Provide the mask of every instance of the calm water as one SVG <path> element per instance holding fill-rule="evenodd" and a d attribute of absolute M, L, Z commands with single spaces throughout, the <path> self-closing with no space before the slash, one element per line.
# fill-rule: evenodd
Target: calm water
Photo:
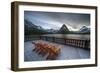
<path fill-rule="evenodd" d="M 89 40 L 90 38 L 90 34 L 47 34 L 42 36 L 46 36 L 53 37 L 63 38 L 76 39 L 85 39 Z"/>

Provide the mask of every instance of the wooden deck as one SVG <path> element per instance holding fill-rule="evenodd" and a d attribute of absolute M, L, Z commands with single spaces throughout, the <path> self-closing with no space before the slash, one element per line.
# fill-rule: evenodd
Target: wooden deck
<path fill-rule="evenodd" d="M 51 42 L 52 43 L 56 44 L 61 46 L 61 49 L 59 54 L 56 58 L 55 60 L 69 60 L 72 59 L 70 60 L 75 59 L 86 59 L 90 58 L 90 50 L 88 50 L 77 47 L 70 46 L 57 43 Z M 24 43 L 24 61 L 42 61 L 46 60 L 47 56 L 47 54 L 44 56 L 39 55 L 37 52 L 31 50 L 35 49 L 35 45 L 31 43 L 33 42 L 32 41 L 28 41 Z M 35 41 L 36 41 L 36 40 L 35 39 Z"/>

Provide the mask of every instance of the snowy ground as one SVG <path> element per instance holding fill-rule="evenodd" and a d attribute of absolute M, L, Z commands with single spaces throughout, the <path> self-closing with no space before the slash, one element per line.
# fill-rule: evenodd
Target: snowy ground
<path fill-rule="evenodd" d="M 76 59 L 85 59 L 90 58 L 90 52 L 91 51 L 80 48 L 73 47 L 65 45 L 58 44 L 62 47 L 61 48 L 60 52 L 57 58 L 55 59 L 58 60 L 63 60 Z M 34 51 L 32 51 L 34 48 L 35 47 L 33 43 L 32 45 L 32 41 L 26 41 L 28 42 L 24 42 L 24 61 L 39 61 L 46 60 L 46 56 L 42 57 L 44 56 L 39 55 Z"/>

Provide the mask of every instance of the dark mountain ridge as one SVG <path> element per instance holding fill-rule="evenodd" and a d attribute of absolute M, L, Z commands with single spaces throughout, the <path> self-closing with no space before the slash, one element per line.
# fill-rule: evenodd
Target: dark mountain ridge
<path fill-rule="evenodd" d="M 89 34 L 90 32 L 90 28 L 89 28 L 85 26 L 84 26 L 78 31 L 70 31 L 66 25 L 64 23 L 62 26 L 59 30 L 49 29 L 45 29 L 40 26 L 35 25 L 35 24 L 28 20 L 24 19 L 24 23 L 25 27 L 24 25 L 25 35 L 38 34 Z"/>

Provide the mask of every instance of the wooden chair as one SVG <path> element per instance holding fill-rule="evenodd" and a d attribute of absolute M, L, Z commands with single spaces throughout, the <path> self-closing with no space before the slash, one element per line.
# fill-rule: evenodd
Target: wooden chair
<path fill-rule="evenodd" d="M 56 58 L 59 53 L 60 49 L 57 47 L 55 46 L 58 46 L 51 43 L 43 41 L 39 41 L 35 43 L 35 49 L 32 50 L 35 51 L 40 55 L 45 56 L 47 54 L 48 54 L 47 58 L 45 59 L 50 60 L 56 59 Z"/>

